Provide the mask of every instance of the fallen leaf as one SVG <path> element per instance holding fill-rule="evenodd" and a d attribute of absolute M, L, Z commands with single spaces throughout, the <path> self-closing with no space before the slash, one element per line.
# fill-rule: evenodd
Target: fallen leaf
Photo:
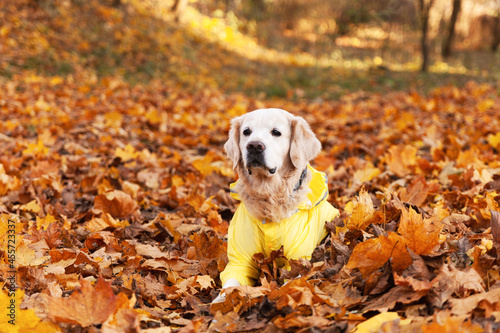
<path fill-rule="evenodd" d="M 104 193 L 95 197 L 94 202 L 94 210 L 100 211 L 104 213 L 109 213 L 112 217 L 120 219 L 124 219 L 138 212 L 139 208 L 136 202 L 129 195 L 124 192 L 117 190 L 112 190 Z"/>
<path fill-rule="evenodd" d="M 352 228 L 361 230 L 365 230 L 367 226 L 371 223 L 375 215 L 375 209 L 371 198 L 369 194 L 363 188 L 360 192 L 358 197 L 352 201 L 352 208 L 347 208 L 352 211 L 352 212 L 347 221 L 346 225 L 348 228 Z"/>
<path fill-rule="evenodd" d="M 105 322 L 110 315 L 114 313 L 120 298 L 113 293 L 110 282 L 106 282 L 101 276 L 97 281 L 94 288 L 89 280 L 80 279 L 81 287 L 75 290 L 68 298 L 58 297 L 53 297 L 49 298 L 48 309 L 48 316 L 53 320 L 59 322 L 78 324 L 84 327 L 101 324 Z"/>
<path fill-rule="evenodd" d="M 487 301 L 492 304 L 498 302 L 500 298 L 500 288 L 496 288 L 484 293 L 473 295 L 467 297 L 462 299 L 451 299 L 450 302 L 451 308 L 451 312 L 455 315 L 462 315 L 469 314 L 483 301 Z"/>
<path fill-rule="evenodd" d="M 377 332 L 381 331 L 382 325 L 387 322 L 396 321 L 400 325 L 405 325 L 411 322 L 411 319 L 402 320 L 396 312 L 385 312 L 377 315 L 371 318 L 356 326 L 356 328 L 351 332 L 356 333 L 364 333 Z"/>
<path fill-rule="evenodd" d="M 441 231 L 441 226 L 440 222 L 433 218 L 425 219 L 412 208 L 411 207 L 407 210 L 403 208 L 402 212 L 401 221 L 397 232 L 403 237 L 405 242 L 412 251 L 418 255 L 423 255 L 430 254 L 437 245 L 439 245 L 439 235 Z"/>

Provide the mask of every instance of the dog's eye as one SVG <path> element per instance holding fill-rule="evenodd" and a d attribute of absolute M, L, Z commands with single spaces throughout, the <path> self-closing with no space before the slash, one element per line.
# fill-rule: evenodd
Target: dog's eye
<path fill-rule="evenodd" d="M 247 128 L 243 131 L 243 135 L 245 136 L 249 136 L 252 132 L 249 128 Z"/>
<path fill-rule="evenodd" d="M 274 128 L 271 132 L 272 135 L 277 137 L 281 136 L 281 132 L 279 130 L 275 129 Z"/>

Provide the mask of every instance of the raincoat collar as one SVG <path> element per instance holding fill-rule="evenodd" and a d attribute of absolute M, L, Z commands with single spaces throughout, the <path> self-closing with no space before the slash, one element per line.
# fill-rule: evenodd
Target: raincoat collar
<path fill-rule="evenodd" d="M 304 203 L 299 204 L 297 208 L 302 210 L 306 209 L 310 209 L 316 206 L 326 199 L 328 195 L 328 183 L 327 179 L 326 174 L 315 169 L 308 164 L 306 169 L 309 169 L 312 175 L 311 180 L 309 184 L 310 191 L 307 196 L 307 198 Z M 241 201 L 239 194 L 237 193 L 235 189 L 237 182 L 235 182 L 230 185 L 231 196 L 235 199 Z"/>

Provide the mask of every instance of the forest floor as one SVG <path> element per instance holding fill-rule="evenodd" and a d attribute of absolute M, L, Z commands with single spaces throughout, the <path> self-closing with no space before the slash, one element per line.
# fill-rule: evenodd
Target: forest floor
<path fill-rule="evenodd" d="M 188 11 L 185 24 L 174 24 L 166 9 L 143 7 L 144 2 L 129 2 L 117 8 L 98 2 L 47 2 L 18 1 L 0 9 L 0 233 L 6 235 L 0 242 L 0 306 L 0 332 L 261 332 L 435 331 L 446 332 L 492 332 L 500 329 L 500 105 L 496 73 L 436 63 L 431 73 L 422 74 L 410 69 L 397 71 L 397 63 L 380 66 L 379 59 L 320 59 L 304 52 L 279 52 L 260 45 L 218 19 Z M 328 175 L 329 201 L 342 212 L 340 217 L 326 223 L 329 234 L 309 260 L 291 261 L 291 271 L 282 269 L 283 255 L 279 250 L 268 258 L 254 257 L 262 272 L 256 287 L 242 287 L 227 291 L 227 302 L 210 305 L 221 289 L 219 274 L 227 263 L 226 246 L 228 225 L 238 203 L 229 196 L 229 184 L 237 178 L 223 150 L 232 117 L 263 107 L 279 107 L 306 118 L 324 147 L 312 164 Z"/>

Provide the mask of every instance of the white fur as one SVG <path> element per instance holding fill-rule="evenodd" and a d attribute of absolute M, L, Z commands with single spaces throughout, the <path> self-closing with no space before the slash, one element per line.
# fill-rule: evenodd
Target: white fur
<path fill-rule="evenodd" d="M 303 185 L 298 191 L 293 190 L 309 161 L 321 151 L 321 145 L 305 120 L 281 109 L 260 109 L 233 119 L 228 141 L 225 145 L 225 149 L 235 168 L 238 173 L 240 179 L 235 190 L 239 193 L 241 200 L 253 216 L 261 220 L 277 222 L 291 215 L 295 210 L 298 204 L 302 202 L 307 194 L 310 175 L 308 171 Z M 258 166 L 248 164 L 249 155 L 248 144 L 257 141 L 266 146 L 262 154 L 263 164 Z M 273 130 L 280 131 L 280 136 L 273 135 Z M 250 135 L 245 135 L 246 130 L 250 131 Z"/>

